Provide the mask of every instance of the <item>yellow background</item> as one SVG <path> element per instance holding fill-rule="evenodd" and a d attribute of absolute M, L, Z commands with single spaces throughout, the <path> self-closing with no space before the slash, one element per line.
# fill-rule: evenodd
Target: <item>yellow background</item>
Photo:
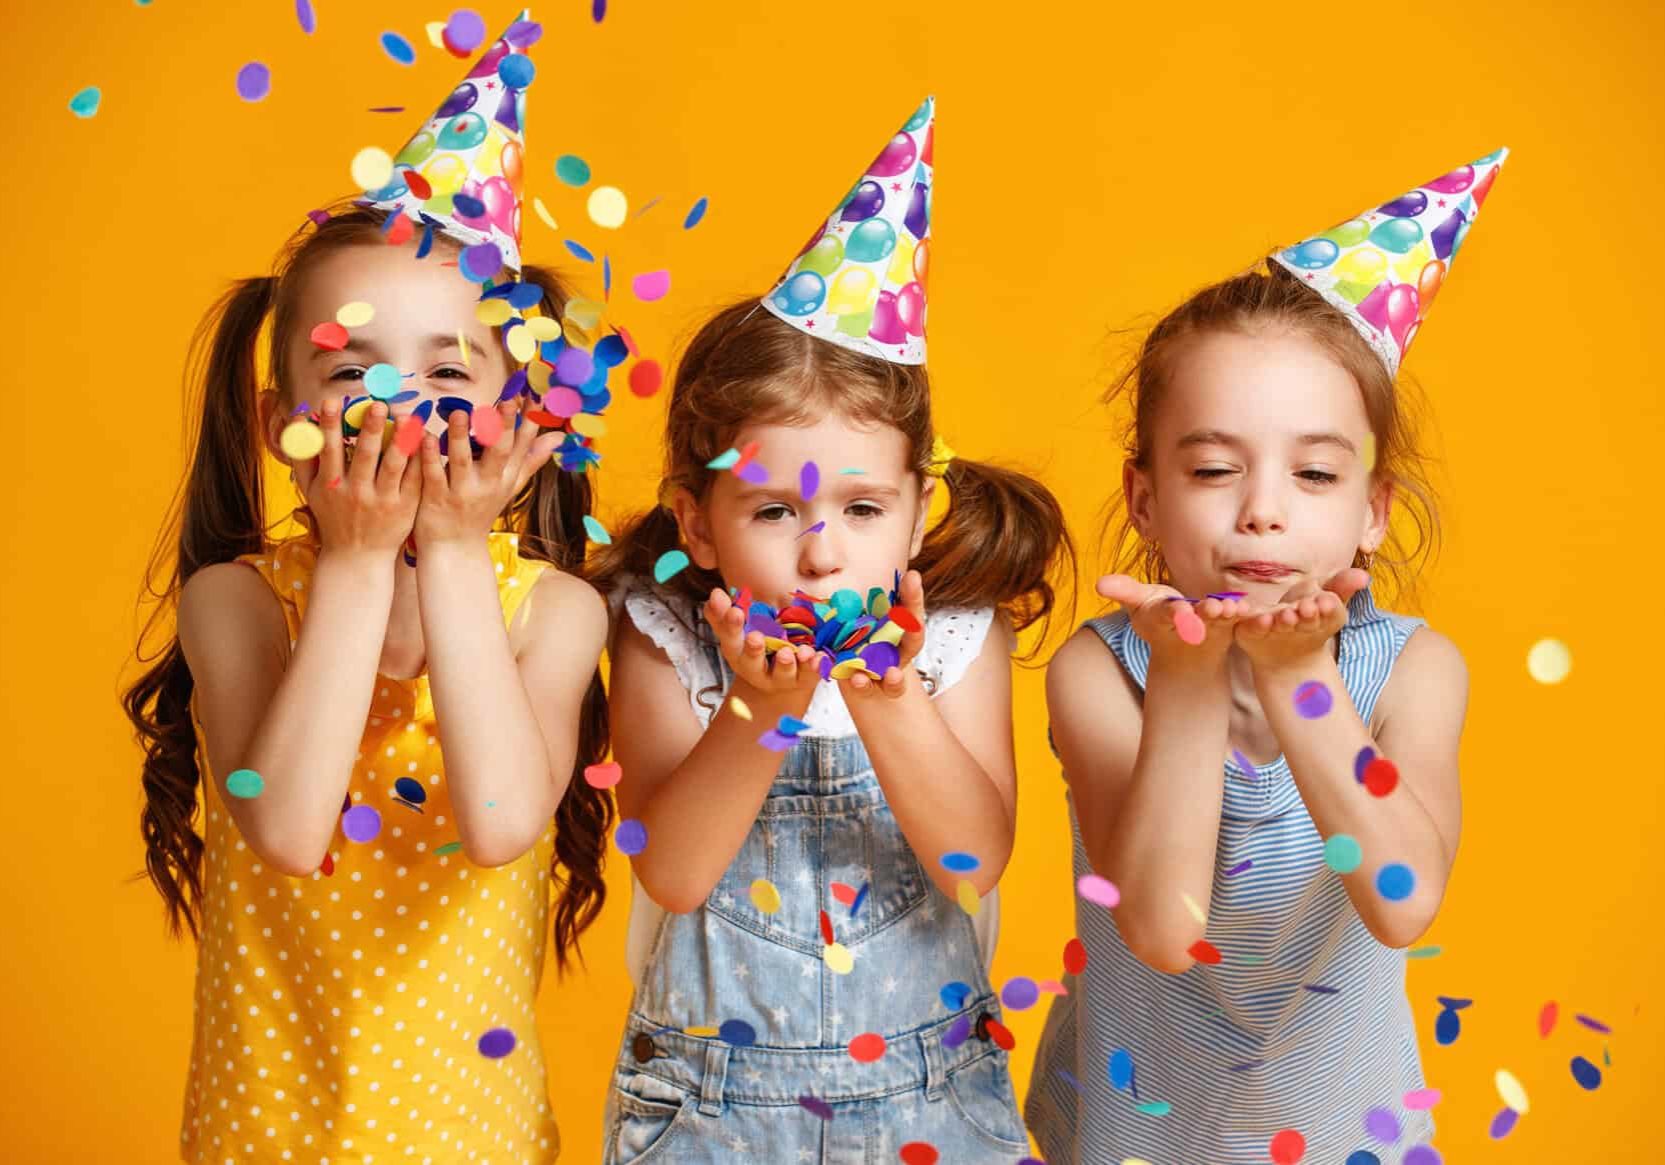
<path fill-rule="evenodd" d="M 614 315 L 661 357 L 726 297 L 761 292 L 926 91 L 940 97 L 930 339 L 940 428 L 961 453 L 1027 465 L 1053 485 L 1087 547 L 1120 465 L 1097 393 L 1128 343 L 1114 335 L 1215 277 L 1506 143 L 1514 152 L 1407 366 L 1434 400 L 1447 538 L 1424 613 L 1464 648 L 1474 690 L 1464 750 L 1465 837 L 1444 911 L 1428 937 L 1445 952 L 1408 970 L 1430 1083 L 1443 1089 L 1438 1142 L 1450 1162 L 1658 1161 L 1655 1091 L 1665 1060 L 1652 994 L 1662 952 L 1656 848 L 1662 813 L 1657 704 L 1660 398 L 1658 351 L 1662 88 L 1654 54 L 1665 33 L 1656 5 L 1382 5 L 830 3 L 617 1 L 600 27 L 582 0 L 535 10 L 547 28 L 530 97 L 530 185 L 561 222 L 559 234 L 527 214 L 528 256 L 599 283 L 560 247 L 567 234 L 615 257 Z M 349 190 L 348 159 L 364 144 L 395 150 L 465 70 L 427 44 L 421 26 L 448 8 L 321 1 L 317 35 L 303 36 L 287 3 L 70 1 L 9 6 L 1 74 L 15 97 L 6 132 L 4 317 L 10 353 L 0 692 L 9 728 L 0 971 L 0 1157 L 21 1162 L 172 1159 L 189 1035 L 193 949 L 162 938 L 158 900 L 142 882 L 137 756 L 115 702 L 142 565 L 182 464 L 179 373 L 190 328 L 229 278 L 259 272 L 307 208 Z M 1041 672 L 1017 678 L 1022 817 L 995 977 L 1053 975 L 1072 927 L 1063 789 L 1044 745 Z M 628 883 L 622 858 L 612 868 L 613 904 L 587 941 L 589 971 L 545 984 L 539 1022 L 569 1161 L 595 1159 L 602 1095 L 628 995 L 621 959 Z M 661 403 L 620 395 L 611 413 L 599 515 L 609 524 L 653 497 Z M 586 222 L 582 195 L 553 179 L 554 158 L 572 151 L 649 212 L 611 235 Z M 1520 1077 L 1534 1105 L 1507 1142 L 1488 1141 L 1498 1067 Z M 1553 688 L 1528 679 L 1526 649 L 1544 635 L 1571 645 L 1572 676 Z M 1437 992 L 1474 997 L 1460 1042 L 1441 1049 L 1431 1039 Z M 273 93 L 259 105 L 235 97 L 234 72 L 252 58 L 272 66 Z M 625 278 L 664 265 L 674 272 L 669 299 L 635 304 Z M 1600 1063 L 1604 1042 L 1613 1058 L 1600 1092 L 1579 1091 L 1566 1066 L 1580 1052 Z M 1020 1094 L 1044 1015 L 1014 1015 Z M 416 66 L 397 66 L 375 44 L 389 27 L 419 46 Z M 96 118 L 73 118 L 66 102 L 89 83 L 105 90 Z M 1534 1017 L 1545 1000 L 1561 1001 L 1562 1025 L 1540 1042 Z M 684 234 L 681 216 L 698 195 L 712 199 L 706 223 Z M 1614 1025 L 1609 1041 L 1570 1022 L 1576 1010 Z M 495 0 L 481 7 L 494 33 L 515 10 Z"/>

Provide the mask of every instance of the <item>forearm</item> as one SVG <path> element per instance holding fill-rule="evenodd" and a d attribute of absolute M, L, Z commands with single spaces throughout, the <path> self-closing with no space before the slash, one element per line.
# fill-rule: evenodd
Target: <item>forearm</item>
<path fill-rule="evenodd" d="M 1224 667 L 1199 670 L 1170 669 L 1153 659 L 1144 694 L 1139 749 L 1127 790 L 1113 821 L 1082 825 L 1094 869 L 1117 885 L 1122 897 L 1114 915 L 1125 942 L 1143 962 L 1174 974 L 1191 966 L 1190 947 L 1205 934 L 1205 926 L 1185 904 L 1187 895 L 1205 915 L 1210 905 L 1223 798 L 1223 766 L 1229 731 L 1229 683 Z"/>
<path fill-rule="evenodd" d="M 805 702 L 772 700 L 736 681 L 731 694 L 739 694 L 753 715 L 752 721 L 737 715 L 726 699 L 689 754 L 657 787 L 650 798 L 635 811 L 648 833 L 648 846 L 632 859 L 633 869 L 642 886 L 657 903 L 674 912 L 690 912 L 702 904 L 737 856 L 766 798 L 784 755 L 761 746 L 758 738 L 784 714 L 802 715 Z"/>
<path fill-rule="evenodd" d="M 252 737 L 243 764 L 263 777 L 261 793 L 244 807 L 243 820 L 253 823 L 246 841 L 283 872 L 302 877 L 318 867 L 330 844 L 365 728 L 393 595 L 395 560 L 390 556 L 326 550 L 321 551 L 311 582 L 312 594 L 291 656 L 265 715 Z"/>
<path fill-rule="evenodd" d="M 908 668 L 902 693 L 894 698 L 874 693 L 849 700 L 851 714 L 897 824 L 928 876 L 947 896 L 955 897 L 959 880 L 969 880 L 983 896 L 996 886 L 1011 856 L 1016 822 L 988 774 L 948 727 L 913 671 Z M 963 874 L 944 868 L 940 856 L 952 851 L 968 852 L 980 860 L 977 870 Z"/>
<path fill-rule="evenodd" d="M 466 854 L 475 864 L 495 866 L 511 861 L 533 846 L 551 821 L 556 803 L 570 777 L 575 739 L 565 751 L 567 764 L 552 772 L 550 757 L 516 661 L 503 618 L 494 563 L 485 539 L 474 542 L 441 542 L 423 546 L 417 564 L 419 601 L 431 692 L 459 836 Z"/>
<path fill-rule="evenodd" d="M 1327 653 L 1307 665 L 1256 671 L 1256 687 L 1266 718 L 1276 735 L 1311 818 L 1323 839 L 1345 834 L 1356 841 L 1363 857 L 1355 871 L 1342 875 L 1343 884 L 1366 926 L 1384 945 L 1406 946 L 1427 929 L 1439 907 L 1454 854 L 1449 853 L 1432 817 L 1411 788 L 1401 782 L 1387 797 L 1374 797 L 1355 777 L 1355 759 L 1363 748 L 1376 748 L 1374 739 L 1351 702 L 1334 659 Z M 1334 704 L 1326 714 L 1308 720 L 1298 712 L 1293 698 L 1297 687 L 1311 679 L 1321 683 L 1331 692 Z M 1398 902 L 1387 899 L 1377 890 L 1377 872 L 1392 862 L 1409 867 L 1415 879 L 1411 894 Z"/>

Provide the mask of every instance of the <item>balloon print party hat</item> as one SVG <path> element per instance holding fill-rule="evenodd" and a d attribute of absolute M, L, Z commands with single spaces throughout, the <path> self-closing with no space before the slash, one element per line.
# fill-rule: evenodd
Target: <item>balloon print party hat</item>
<path fill-rule="evenodd" d="M 1363 214 L 1273 255 L 1272 259 L 1295 274 L 1344 313 L 1394 375 L 1441 286 L 1507 156 L 1508 149 L 1500 149 L 1471 163 L 1457 168 Z"/>
<path fill-rule="evenodd" d="M 401 212 L 431 232 L 436 228 L 464 243 L 463 273 L 480 282 L 495 275 L 500 265 L 520 271 L 521 209 L 524 175 L 525 92 L 536 72 L 527 52 L 543 32 L 524 9 L 396 156 L 393 175 L 385 186 L 366 192 L 365 198 L 379 208 Z"/>
<path fill-rule="evenodd" d="M 900 364 L 925 363 L 926 270 L 928 265 L 934 141 L 934 97 L 928 97 L 892 137 L 763 300 L 763 307 L 795 328 L 838 345 Z"/>

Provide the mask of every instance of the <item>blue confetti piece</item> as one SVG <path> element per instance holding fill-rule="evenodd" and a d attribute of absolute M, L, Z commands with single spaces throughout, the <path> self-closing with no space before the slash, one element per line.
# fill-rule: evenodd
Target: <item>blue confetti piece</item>
<path fill-rule="evenodd" d="M 410 42 L 400 35 L 392 31 L 381 34 L 380 44 L 389 57 L 398 63 L 409 66 L 414 63 L 416 56 L 415 51 Z"/>
<path fill-rule="evenodd" d="M 959 981 L 951 981 L 943 986 L 939 991 L 939 995 L 945 1007 L 951 1011 L 959 1011 L 965 1006 L 972 993 L 972 988 L 966 983 Z"/>
<path fill-rule="evenodd" d="M 595 259 L 594 254 L 574 240 L 568 239 L 563 241 L 570 253 L 583 262 L 593 263 Z"/>
<path fill-rule="evenodd" d="M 98 111 L 101 100 L 101 90 L 96 86 L 88 86 L 75 94 L 70 100 L 68 107 L 73 114 L 84 119 L 93 117 Z"/>
<path fill-rule="evenodd" d="M 738 1047 L 749 1047 L 756 1043 L 756 1032 L 752 1025 L 743 1020 L 733 1019 L 724 1022 L 719 1028 L 719 1037 L 725 1042 Z"/>
<path fill-rule="evenodd" d="M 958 873 L 969 873 L 979 868 L 980 862 L 976 856 L 965 852 L 955 851 L 943 854 L 940 860 L 945 869 Z"/>
<path fill-rule="evenodd" d="M 870 887 L 870 883 L 864 883 L 858 892 L 850 907 L 850 916 L 854 917 L 868 894 Z"/>
<path fill-rule="evenodd" d="M 704 219 L 708 206 L 708 198 L 700 197 L 693 205 L 686 215 L 683 225 L 685 230 L 694 228 Z"/>

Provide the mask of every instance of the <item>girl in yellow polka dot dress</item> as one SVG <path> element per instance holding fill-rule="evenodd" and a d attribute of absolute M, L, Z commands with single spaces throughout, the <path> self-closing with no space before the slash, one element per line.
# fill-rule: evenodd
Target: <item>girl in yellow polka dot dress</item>
<path fill-rule="evenodd" d="M 297 234 L 271 276 L 236 283 L 203 329 L 199 436 L 181 501 L 169 598 L 178 600 L 177 637 L 126 697 L 143 742 L 147 863 L 176 933 L 187 924 L 199 941 L 193 1039 L 181 1133 L 183 1158 L 201 1162 L 551 1162 L 559 1149 L 533 1011 L 550 927 L 561 966 L 601 907 L 610 800 L 580 775 L 606 751 L 606 708 L 597 670 L 608 618 L 601 597 L 579 577 L 590 491 L 588 443 L 545 412 L 554 393 L 536 394 L 506 356 L 522 348 L 508 317 L 559 319 L 565 298 L 549 273 L 519 264 L 513 237 L 493 228 L 483 263 L 480 236 L 437 214 L 415 230 L 380 193 Z M 267 535 L 262 447 L 289 465 L 304 500 L 293 535 Z M 483 60 L 520 54 L 515 25 Z"/>

